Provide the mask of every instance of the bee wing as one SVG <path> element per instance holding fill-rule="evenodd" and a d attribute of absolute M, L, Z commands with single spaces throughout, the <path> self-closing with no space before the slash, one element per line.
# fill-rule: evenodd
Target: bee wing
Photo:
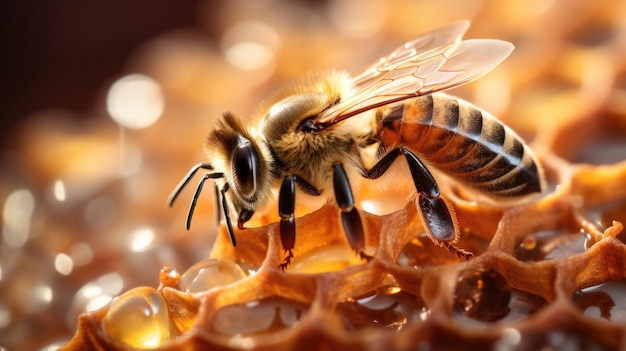
<path fill-rule="evenodd" d="M 514 48 L 512 44 L 504 41 L 492 39 L 471 39 L 436 47 L 419 53 L 408 47 L 408 52 L 404 54 L 400 53 L 397 57 L 404 57 L 382 65 L 372 65 L 378 73 L 365 73 L 358 76 L 355 94 L 326 110 L 316 118 L 315 124 L 322 128 L 371 109 L 394 102 L 451 88 L 467 83 L 489 72 L 499 64 L 511 53 Z"/>
<path fill-rule="evenodd" d="M 432 31 L 422 35 L 402 45 L 385 57 L 381 58 L 374 64 L 363 71 L 358 75 L 354 77 L 354 81 L 357 86 L 366 86 L 372 83 L 378 77 L 391 69 L 397 64 L 404 61 L 418 53 L 423 52 L 446 45 L 460 42 L 462 37 L 469 27 L 470 22 L 465 20 Z"/>

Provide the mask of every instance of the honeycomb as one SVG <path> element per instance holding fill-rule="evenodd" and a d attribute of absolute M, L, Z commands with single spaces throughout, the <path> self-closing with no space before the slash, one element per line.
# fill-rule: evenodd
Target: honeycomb
<path fill-rule="evenodd" d="M 165 106 L 153 126 L 130 126 L 108 117 L 116 114 L 104 105 L 117 81 L 90 114 L 89 122 L 76 123 L 72 111 L 44 111 L 25 120 L 16 133 L 12 153 L 5 153 L 0 194 L 4 197 L 3 240 L 0 261 L 0 346 L 10 349 L 117 350 L 145 349 L 168 350 L 341 350 L 350 349 L 383 350 L 626 350 L 626 248 L 623 224 L 626 220 L 626 5 L 610 1 L 483 1 L 463 3 L 441 1 L 331 2 L 322 3 L 267 1 L 256 4 L 235 1 L 198 7 L 198 28 L 168 32 L 144 44 L 129 59 L 126 78 L 157 83 Z M 465 189 L 438 177 L 444 195 L 454 208 L 462 231 L 458 246 L 475 254 L 468 262 L 433 244 L 425 233 L 408 185 L 382 191 L 368 186 L 356 195 L 366 230 L 366 251 L 374 257 L 366 262 L 350 249 L 334 205 L 298 204 L 296 244 L 293 263 L 284 273 L 278 266 L 283 260 L 275 201 L 267 204 L 266 213 L 252 218 L 246 230 L 235 229 L 239 244 L 233 247 L 225 227 L 218 222 L 210 188 L 201 196 L 190 232 L 185 231 L 186 203 L 194 191 L 187 189 L 171 210 L 164 205 L 170 191 L 192 163 L 203 162 L 202 142 L 224 108 L 245 116 L 270 92 L 312 69 L 345 68 L 354 74 L 401 43 L 428 30 L 465 18 L 473 22 L 465 38 L 499 38 L 517 45 L 511 57 L 485 77 L 451 92 L 493 113 L 529 141 L 545 171 L 549 189 L 540 196 L 513 205 L 484 201 Z"/>

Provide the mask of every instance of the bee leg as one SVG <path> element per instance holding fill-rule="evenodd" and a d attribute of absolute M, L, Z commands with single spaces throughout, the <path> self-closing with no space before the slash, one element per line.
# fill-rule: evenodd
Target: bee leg
<path fill-rule="evenodd" d="M 215 222 L 219 224 L 221 220 L 221 212 L 219 208 L 221 204 L 220 201 L 220 195 L 219 188 L 216 183 L 215 186 L 215 204 L 217 220 L 217 221 Z"/>
<path fill-rule="evenodd" d="M 430 172 L 417 156 L 410 151 L 404 148 L 399 148 L 407 160 L 412 177 L 419 194 L 418 200 L 421 216 L 430 239 L 435 243 L 446 248 L 450 251 L 458 256 L 467 260 L 473 257 L 472 253 L 453 245 L 458 239 L 460 232 L 455 212 L 451 207 L 449 208 L 443 199 L 436 181 Z"/>
<path fill-rule="evenodd" d="M 220 191 L 221 196 L 222 200 L 222 205 L 227 225 L 228 232 L 233 246 L 236 247 L 236 239 L 235 237 L 233 228 L 230 217 L 229 212 L 227 200 L 225 194 L 229 189 L 229 186 L 227 182 L 222 189 Z"/>
<path fill-rule="evenodd" d="M 425 228 L 430 239 L 436 244 L 446 248 L 458 256 L 467 259 L 473 258 L 473 254 L 452 244 L 458 239 L 460 232 L 455 214 L 451 206 L 449 208 L 441 196 L 440 191 L 435 179 L 427 168 L 416 155 L 401 146 L 389 152 L 375 165 L 369 170 L 363 172 L 364 177 L 372 179 L 376 179 L 386 172 L 398 156 L 404 155 L 407 161 L 412 177 L 415 186 L 418 193 L 418 200 L 420 212 Z"/>
<path fill-rule="evenodd" d="M 421 215 L 428 233 L 432 241 L 441 246 L 446 248 L 456 255 L 467 260 L 475 257 L 472 253 L 461 248 L 457 247 L 452 244 L 458 239 L 459 231 L 456 216 L 452 208 L 447 206 L 444 200 L 440 197 L 432 198 L 419 194 L 418 202 L 420 207 Z"/>
<path fill-rule="evenodd" d="M 371 256 L 365 254 L 363 250 L 365 245 L 364 231 L 361 219 L 357 209 L 354 206 L 354 199 L 352 191 L 346 172 L 341 163 L 335 163 L 333 166 L 333 183 L 336 201 L 341 213 L 342 224 L 350 246 L 364 259 L 371 260 Z"/>
<path fill-rule="evenodd" d="M 295 245 L 295 239 L 296 231 L 294 215 L 295 203 L 295 175 L 288 175 L 283 180 L 279 194 L 279 201 L 278 205 L 279 215 L 281 219 L 280 224 L 280 235 L 282 246 L 285 252 L 285 257 L 283 262 L 279 266 L 283 271 L 288 267 L 294 257 L 292 250 Z"/>

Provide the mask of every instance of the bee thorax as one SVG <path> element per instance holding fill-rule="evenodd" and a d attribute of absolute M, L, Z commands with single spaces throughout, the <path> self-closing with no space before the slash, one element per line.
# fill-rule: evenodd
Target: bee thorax
<path fill-rule="evenodd" d="M 330 187 L 333 173 L 333 164 L 342 163 L 347 169 L 349 174 L 359 166 L 355 154 L 355 143 L 351 138 L 329 131 L 318 134 L 313 134 L 300 131 L 285 134 L 279 141 L 272 144 L 272 148 L 280 168 L 280 174 L 293 174 L 310 184 L 321 192 Z"/>

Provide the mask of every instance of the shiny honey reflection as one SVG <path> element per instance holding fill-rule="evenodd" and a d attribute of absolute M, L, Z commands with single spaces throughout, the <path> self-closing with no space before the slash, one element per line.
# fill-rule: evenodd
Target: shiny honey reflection
<path fill-rule="evenodd" d="M 243 279 L 246 275 L 242 268 L 234 262 L 227 259 L 210 258 L 199 262 L 192 266 L 181 276 L 179 286 L 180 290 L 186 292 L 199 292 L 206 291 L 215 287 L 227 285 Z"/>
<path fill-rule="evenodd" d="M 217 311 L 212 322 L 211 331 L 219 335 L 230 336 L 240 335 L 247 336 L 270 334 L 289 328 L 296 326 L 309 309 L 309 305 L 301 302 L 277 296 L 262 299 L 240 304 L 235 304 L 224 307 Z"/>
<path fill-rule="evenodd" d="M 474 319 L 485 321 L 492 321 L 501 319 L 508 314 L 510 310 L 509 305 L 511 298 L 511 288 L 505 278 L 498 272 L 492 269 L 465 269 L 458 273 L 457 284 L 455 289 L 454 304 L 455 311 Z"/>
<path fill-rule="evenodd" d="M 524 237 L 515 247 L 514 256 L 519 260 L 527 262 L 533 262 L 568 257 L 574 254 L 584 252 L 587 238 L 583 232 L 573 232 L 564 230 L 548 230 L 530 234 Z"/>
<path fill-rule="evenodd" d="M 400 252 L 397 258 L 397 262 L 400 266 L 419 268 L 433 266 L 441 266 L 460 261 L 461 259 L 455 255 L 443 250 L 439 250 L 437 246 L 429 240 L 425 232 L 408 242 Z M 470 233 L 463 233 L 460 242 L 464 248 L 478 255 L 487 249 L 489 242 L 486 240 Z"/>
<path fill-rule="evenodd" d="M 572 295 L 572 301 L 576 307 L 580 309 L 584 316 L 599 319 L 616 322 L 622 322 L 626 321 L 626 280 L 613 280 L 594 286 L 575 291 Z"/>
<path fill-rule="evenodd" d="M 535 313 L 548 304 L 546 300 L 537 295 L 517 289 L 511 288 L 504 276 L 493 269 L 473 268 L 460 271 L 457 280 L 454 298 L 454 311 L 457 316 L 465 318 L 469 321 L 485 323 L 500 321 L 514 321 L 526 318 Z"/>
<path fill-rule="evenodd" d="M 165 300 L 155 289 L 147 287 L 139 287 L 131 290 L 117 297 L 112 301 L 106 314 L 102 321 L 102 327 L 110 338 L 139 349 L 148 349 L 157 347 L 168 341 L 171 336 L 170 318 Z"/>
<path fill-rule="evenodd" d="M 354 330 L 371 327 L 399 330 L 410 324 L 424 320 L 428 316 L 429 311 L 424 302 L 419 297 L 404 291 L 396 285 L 389 285 L 378 289 L 364 296 L 347 300 L 338 304 L 336 310 L 344 322 L 345 327 L 349 330 Z"/>
<path fill-rule="evenodd" d="M 298 258 L 290 268 L 288 272 L 309 273 L 320 273 L 336 271 L 355 265 L 361 265 L 365 263 L 358 254 L 351 250 L 348 245 L 338 243 L 331 245 L 326 245 L 307 252 Z M 368 248 L 368 251 L 374 252 Z"/>

